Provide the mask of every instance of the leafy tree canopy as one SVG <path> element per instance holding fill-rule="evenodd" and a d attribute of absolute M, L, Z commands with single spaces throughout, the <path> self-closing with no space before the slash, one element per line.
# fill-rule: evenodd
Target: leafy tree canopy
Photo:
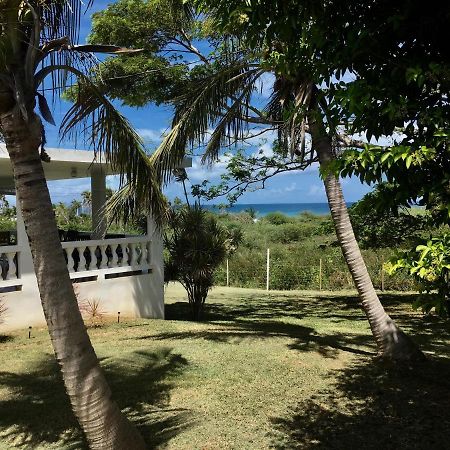
<path fill-rule="evenodd" d="M 113 97 L 122 99 L 125 104 L 133 106 L 142 106 L 150 102 L 158 104 L 165 103 L 179 95 L 187 82 L 202 73 L 204 64 L 213 58 L 213 52 L 219 43 L 219 38 L 211 27 L 209 22 L 196 16 L 187 4 L 180 0 L 121 0 L 104 10 L 93 15 L 93 29 L 88 41 L 92 43 L 114 43 L 142 48 L 143 52 L 132 57 L 107 58 L 98 75 L 99 80 Z M 201 47 L 195 47 L 200 40 Z"/>

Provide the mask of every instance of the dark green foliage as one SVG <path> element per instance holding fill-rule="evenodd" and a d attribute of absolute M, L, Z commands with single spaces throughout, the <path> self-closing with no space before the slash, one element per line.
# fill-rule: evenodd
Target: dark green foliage
<path fill-rule="evenodd" d="M 168 229 L 164 237 L 164 241 L 166 249 L 165 268 L 165 281 L 179 281 L 185 287 L 192 310 L 193 320 L 200 320 L 203 308 L 208 292 L 213 285 L 214 272 L 220 263 L 224 261 L 230 246 L 230 236 L 226 229 L 219 224 L 214 216 L 196 204 L 191 207 L 186 206 L 176 210 L 172 210 Z"/>
<path fill-rule="evenodd" d="M 411 250 L 398 253 L 387 265 L 387 269 L 389 273 L 394 274 L 401 272 L 405 273 L 413 277 L 417 281 L 420 291 L 427 294 L 421 296 L 412 306 L 420 308 L 427 314 L 434 309 L 436 313 L 443 317 L 450 317 L 450 235 L 448 231 L 441 236 L 429 239 Z"/>
<path fill-rule="evenodd" d="M 116 3 L 108 5 L 106 9 L 93 15 L 93 31 L 89 38 L 91 43 L 122 43 L 119 45 L 144 49 L 143 53 L 131 57 L 107 58 L 97 79 L 113 98 L 121 99 L 125 105 L 142 106 L 150 102 L 158 104 L 165 103 L 183 93 L 183 88 L 202 68 L 190 63 L 199 59 L 197 51 L 192 42 L 198 39 L 209 39 L 212 46 L 214 32 L 209 30 L 207 21 L 200 21 L 195 19 L 188 5 L 180 0 L 121 0 Z"/>
<path fill-rule="evenodd" d="M 416 240 L 419 236 L 420 232 L 429 228 L 429 216 L 417 210 L 412 210 L 405 208 L 389 208 L 383 201 L 387 190 L 385 185 L 378 185 L 375 190 L 365 195 L 364 198 L 350 207 L 349 212 L 354 231 L 360 245 L 365 248 L 397 247 L 403 244 Z"/>

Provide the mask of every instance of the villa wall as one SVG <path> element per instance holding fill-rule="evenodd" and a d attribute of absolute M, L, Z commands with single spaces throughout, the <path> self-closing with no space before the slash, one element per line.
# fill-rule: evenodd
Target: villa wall
<path fill-rule="evenodd" d="M 121 317 L 164 318 L 164 284 L 162 253 L 162 238 L 150 218 L 147 235 L 108 240 L 98 240 L 61 243 L 68 256 L 68 269 L 80 302 L 97 299 L 100 303 L 100 308 L 105 314 L 116 317 L 120 310 Z M 15 329 L 45 326 L 45 322 L 40 301 L 39 292 L 32 262 L 30 251 L 19 209 L 17 224 L 17 245 L 13 246 L 0 247 L 0 254 L 10 262 L 6 280 L 0 279 L 0 298 L 8 309 L 4 323 L 0 325 L 0 334 Z M 75 249 L 78 255 L 82 254 L 83 262 L 72 256 Z"/>

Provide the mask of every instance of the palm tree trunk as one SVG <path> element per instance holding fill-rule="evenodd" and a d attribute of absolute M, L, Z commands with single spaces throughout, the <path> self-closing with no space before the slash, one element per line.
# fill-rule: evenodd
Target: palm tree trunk
<path fill-rule="evenodd" d="M 74 412 L 92 449 L 144 449 L 145 445 L 142 437 L 122 413 L 112 398 L 111 392 L 102 371 L 83 322 L 68 272 L 57 229 L 55 218 L 39 153 L 39 147 L 41 140 L 41 121 L 34 113 L 26 123 L 17 111 L 0 114 L 1 126 L 12 165 L 17 193 L 30 246 L 42 304 L 56 358 L 60 366 L 66 389 Z"/>
<path fill-rule="evenodd" d="M 377 347 L 379 357 L 388 360 L 409 360 L 424 359 L 423 355 L 412 341 L 395 323 L 385 311 L 375 290 L 354 234 L 339 179 L 334 174 L 327 174 L 324 183 L 332 218 L 340 246 L 362 303 L 362 307 L 368 319 Z M 321 168 L 325 168 L 335 157 L 332 148 L 331 140 L 325 131 L 323 124 L 318 119 L 318 114 L 310 115 L 309 127 L 312 139 L 312 144 L 318 156 Z"/>

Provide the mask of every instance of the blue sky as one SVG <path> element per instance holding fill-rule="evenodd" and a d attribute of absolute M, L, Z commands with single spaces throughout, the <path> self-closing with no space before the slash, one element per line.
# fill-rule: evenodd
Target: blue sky
<path fill-rule="evenodd" d="M 305 171 L 279 175 L 268 181 L 265 189 L 247 193 L 239 199 L 239 203 L 301 203 L 326 202 L 326 198 L 322 183 L 319 176 L 317 167 L 312 167 Z M 170 110 L 166 107 L 157 107 L 152 105 L 142 108 L 123 107 L 117 103 L 118 108 L 128 119 L 143 137 L 149 146 L 157 146 L 161 133 L 168 129 L 170 121 Z M 86 179 L 53 182 L 49 183 L 51 195 L 54 202 L 62 201 L 68 203 L 74 199 L 79 199 L 82 191 L 90 189 L 90 181 Z M 220 174 L 224 172 L 224 164 L 219 164 L 210 168 L 202 166 L 199 162 L 198 158 L 194 158 L 192 168 L 188 169 L 188 174 L 192 183 L 198 183 L 206 179 L 213 183 L 219 181 Z M 366 186 L 361 184 L 358 179 L 344 179 L 343 184 L 344 194 L 347 201 L 355 201 L 359 199 L 370 189 Z M 81 43 L 85 40 L 90 31 L 91 23 L 91 16 L 94 11 L 104 9 L 110 2 L 100 1 L 94 1 L 94 8 L 84 16 L 81 25 Z M 74 144 L 70 142 L 59 142 L 58 133 L 58 128 L 47 125 L 47 147 L 74 148 Z M 56 102 L 54 113 L 57 124 L 61 120 L 69 105 L 65 102 Z M 167 196 L 172 199 L 176 196 L 182 197 L 181 185 L 171 184 L 165 190 Z M 117 181 L 111 176 L 107 183 L 112 187 L 117 187 Z M 78 143 L 78 148 L 83 148 L 82 144 Z M 214 202 L 219 203 L 224 200 L 219 199 Z M 270 143 L 266 143 L 264 147 L 268 148 Z"/>

